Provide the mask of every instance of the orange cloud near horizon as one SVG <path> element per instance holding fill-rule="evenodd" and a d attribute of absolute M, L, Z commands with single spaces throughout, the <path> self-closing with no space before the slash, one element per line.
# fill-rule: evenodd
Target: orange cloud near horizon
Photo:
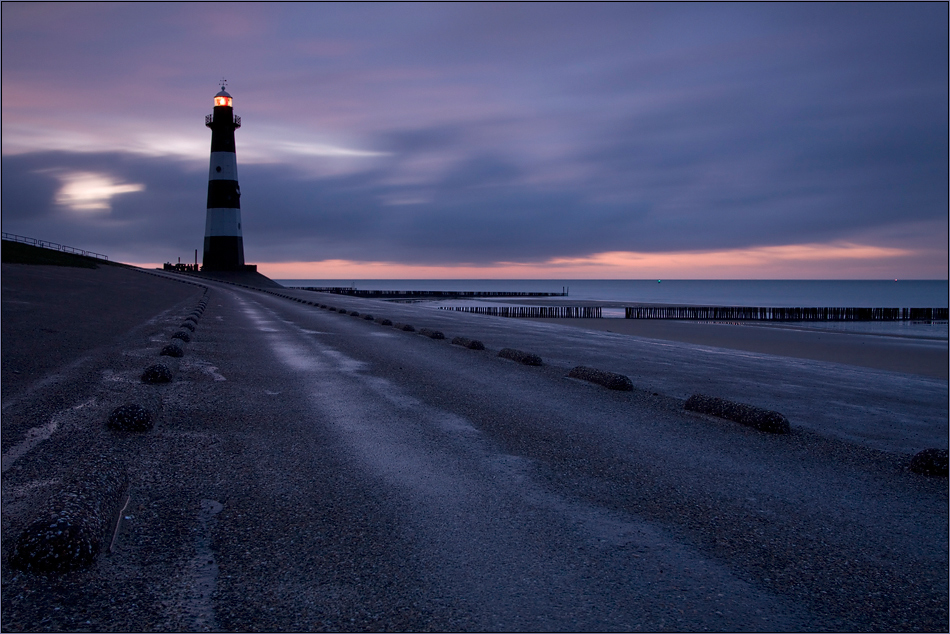
<path fill-rule="evenodd" d="M 933 279 L 946 279 L 946 254 L 843 242 L 837 243 L 789 245 L 726 250 L 651 253 L 637 252 L 604 252 L 576 258 L 557 258 L 536 262 L 498 262 L 487 265 L 462 264 L 454 265 L 417 265 L 380 261 L 329 260 L 305 262 L 259 262 L 258 271 L 273 279 L 651 279 L 881 279 L 921 277 L 909 271 L 921 271 L 921 262 L 930 262 Z M 140 264 L 144 267 L 161 266 L 153 264 Z"/>

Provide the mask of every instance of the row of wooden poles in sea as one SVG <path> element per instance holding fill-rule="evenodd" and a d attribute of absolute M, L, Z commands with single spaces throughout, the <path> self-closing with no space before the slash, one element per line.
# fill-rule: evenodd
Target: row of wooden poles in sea
<path fill-rule="evenodd" d="M 874 308 L 852 307 L 754 307 L 732 306 L 625 306 L 625 318 L 630 319 L 732 320 L 767 321 L 948 321 L 948 308 Z M 565 286 L 561 293 L 506 291 L 422 291 L 368 290 L 349 287 L 291 287 L 296 289 L 378 299 L 445 299 L 567 296 L 570 290 Z M 440 307 L 440 309 L 495 316 L 522 318 L 602 318 L 602 308 L 597 306 L 467 306 L 463 307 Z"/>
<path fill-rule="evenodd" d="M 937 321 L 948 319 L 948 308 L 874 308 L 852 307 L 721 307 L 667 306 L 651 307 L 625 307 L 625 317 L 632 319 L 707 319 L 781 321 Z"/>
<path fill-rule="evenodd" d="M 948 319 L 948 308 L 870 308 L 848 307 L 780 307 L 668 306 L 625 307 L 625 319 L 733 320 L 768 321 L 943 321 Z M 522 318 L 602 318 L 602 308 L 594 306 L 552 306 L 548 307 L 530 306 L 470 307 L 440 307 L 440 309 L 495 316 Z"/>
<path fill-rule="evenodd" d="M 491 307 L 479 306 L 475 307 L 440 307 L 440 309 L 496 316 L 522 318 L 602 318 L 602 307 L 586 306 L 552 306 L 548 307 L 526 306 L 513 306 Z"/>

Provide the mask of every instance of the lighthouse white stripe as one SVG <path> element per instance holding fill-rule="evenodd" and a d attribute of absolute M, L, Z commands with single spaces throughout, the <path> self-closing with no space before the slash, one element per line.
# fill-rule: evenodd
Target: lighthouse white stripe
<path fill-rule="evenodd" d="M 242 236 L 240 209 L 228 208 L 207 208 L 205 237 L 220 236 Z"/>
<path fill-rule="evenodd" d="M 210 166 L 209 171 L 209 180 L 238 180 L 236 158 L 235 152 L 211 152 Z"/>

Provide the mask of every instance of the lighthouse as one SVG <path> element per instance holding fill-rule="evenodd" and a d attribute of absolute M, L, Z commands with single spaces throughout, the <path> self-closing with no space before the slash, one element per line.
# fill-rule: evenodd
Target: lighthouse
<path fill-rule="evenodd" d="M 203 258 L 203 271 L 237 271 L 252 268 L 245 267 L 240 206 L 240 190 L 237 171 L 234 131 L 241 126 L 241 118 L 233 114 L 232 98 L 223 85 L 214 98 L 213 114 L 205 116 L 205 123 L 212 131 L 206 222 Z"/>

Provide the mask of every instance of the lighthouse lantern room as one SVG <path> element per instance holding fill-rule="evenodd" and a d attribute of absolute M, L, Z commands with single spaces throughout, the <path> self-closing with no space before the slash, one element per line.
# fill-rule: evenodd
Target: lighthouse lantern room
<path fill-rule="evenodd" d="M 212 132 L 205 238 L 204 239 L 203 270 L 213 271 L 232 270 L 245 270 L 243 243 L 240 207 L 240 191 L 237 172 L 234 132 L 241 124 L 240 117 L 233 115 L 232 98 L 223 85 L 215 96 L 213 114 L 205 116 L 205 122 Z"/>

